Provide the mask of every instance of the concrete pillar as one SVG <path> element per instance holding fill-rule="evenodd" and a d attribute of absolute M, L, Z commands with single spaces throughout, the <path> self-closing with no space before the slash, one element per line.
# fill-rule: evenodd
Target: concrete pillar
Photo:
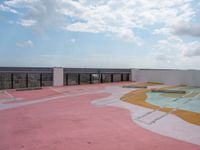
<path fill-rule="evenodd" d="M 137 81 L 137 78 L 139 71 L 138 69 L 131 69 L 131 78 L 129 80 L 133 81 Z"/>
<path fill-rule="evenodd" d="M 62 67 L 56 67 L 54 68 L 53 69 L 53 86 L 63 86 L 64 84 L 64 71 Z"/>

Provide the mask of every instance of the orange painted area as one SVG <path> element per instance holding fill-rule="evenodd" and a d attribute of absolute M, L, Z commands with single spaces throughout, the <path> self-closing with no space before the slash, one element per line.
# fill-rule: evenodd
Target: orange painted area
<path fill-rule="evenodd" d="M 121 101 L 122 100 L 129 103 L 137 105 L 148 108 L 155 109 L 159 109 L 160 111 L 167 112 L 172 111 L 172 108 L 168 108 L 166 107 L 162 108 L 159 106 L 151 104 L 145 101 L 147 97 L 147 94 L 145 94 L 151 90 L 146 89 L 142 89 L 140 90 L 132 91 L 128 93 L 121 97 Z M 174 114 L 186 121 L 196 125 L 199 125 L 200 127 L 200 114 L 198 113 L 185 110 L 178 109 L 172 113 Z"/>
<path fill-rule="evenodd" d="M 147 82 L 148 84 L 155 85 L 163 85 L 165 83 L 157 82 Z"/>
<path fill-rule="evenodd" d="M 175 88 L 180 87 L 182 86 L 166 86 L 168 87 L 159 88 L 159 90 L 166 90 Z"/>
<path fill-rule="evenodd" d="M 193 112 L 179 109 L 177 110 L 172 114 L 174 114 L 178 116 L 184 120 L 193 124 L 199 125 L 200 127 L 200 113 Z"/>

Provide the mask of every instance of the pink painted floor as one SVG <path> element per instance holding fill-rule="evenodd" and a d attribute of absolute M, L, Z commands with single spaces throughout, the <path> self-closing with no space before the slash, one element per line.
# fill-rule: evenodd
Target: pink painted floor
<path fill-rule="evenodd" d="M 91 88 L 91 93 L 74 96 L 68 96 L 49 101 L 42 102 L 5 110 L 0 110 L 0 150 L 147 150 L 200 150 L 200 146 L 195 145 L 173 139 L 174 138 L 165 137 L 145 129 L 132 122 L 130 114 L 127 110 L 115 107 L 97 107 L 90 104 L 93 100 L 110 96 L 110 94 L 105 92 L 99 93 L 93 93 L 98 85 L 86 85 L 85 87 Z M 28 94 L 24 91 L 26 94 L 22 94 L 21 97 L 33 94 L 33 96 L 38 98 L 43 96 L 40 92 L 32 91 Z M 123 83 L 117 84 L 109 84 L 99 85 L 99 87 L 122 85 Z M 76 86 L 75 90 L 82 86 Z"/>

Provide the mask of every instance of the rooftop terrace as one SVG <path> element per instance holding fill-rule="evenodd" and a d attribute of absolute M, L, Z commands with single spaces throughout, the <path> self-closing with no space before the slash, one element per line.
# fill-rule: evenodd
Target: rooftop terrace
<path fill-rule="evenodd" d="M 45 149 L 43 150 L 55 149 L 86 150 L 91 149 L 100 150 L 104 149 L 109 150 L 134 149 L 138 150 L 143 149 L 162 150 L 175 150 L 179 149 L 184 150 L 200 150 L 200 106 L 200 88 L 178 84 L 174 85 L 158 82 L 133 82 L 128 80 L 139 79 L 134 77 L 133 70 L 129 69 L 60 69 L 56 70 L 52 69 L 19 69 L 14 69 L 0 70 L 1 80 L 1 86 L 6 84 L 10 85 L 0 91 L 0 149 L 4 150 L 16 150 L 27 149 L 32 150 Z M 62 85 L 55 86 L 55 80 L 61 80 Z M 41 87 L 41 89 L 29 90 L 29 88 Z M 158 93 L 167 89 L 169 93 Z M 14 88 L 26 88 L 19 91 Z M 47 81 L 52 84 L 44 85 Z M 48 80 L 43 80 L 46 75 Z M 137 73 L 141 75 L 142 72 Z M 152 93 L 151 91 L 158 91 Z"/>

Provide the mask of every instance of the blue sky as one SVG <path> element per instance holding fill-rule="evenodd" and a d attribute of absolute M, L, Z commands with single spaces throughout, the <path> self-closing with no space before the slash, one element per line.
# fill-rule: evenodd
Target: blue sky
<path fill-rule="evenodd" d="M 188 69 L 200 69 L 200 0 L 156 0 L 152 1 L 146 0 L 8 0 L 10 1 L 0 0 L 0 66 L 26 66 L 49 67 L 57 66 L 68 67 L 89 67 L 118 68 L 165 68 Z"/>

